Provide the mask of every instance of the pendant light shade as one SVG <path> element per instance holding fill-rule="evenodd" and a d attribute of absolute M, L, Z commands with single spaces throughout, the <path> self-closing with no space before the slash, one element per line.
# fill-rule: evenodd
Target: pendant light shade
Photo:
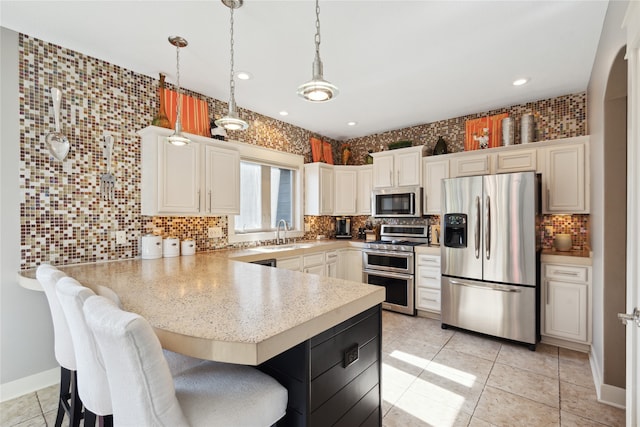
<path fill-rule="evenodd" d="M 312 79 L 298 87 L 297 94 L 310 102 L 325 102 L 334 98 L 338 95 L 339 91 L 337 87 L 324 79 L 323 74 L 323 65 L 320 56 L 320 36 L 319 5 L 319 0 L 316 0 L 316 23 L 315 46 L 315 58 L 312 67 Z"/>
<path fill-rule="evenodd" d="M 192 141 L 183 134 L 181 119 L 181 108 L 182 100 L 180 84 L 180 48 L 188 46 L 188 42 L 183 38 L 179 36 L 170 36 L 168 39 L 171 44 L 176 47 L 176 61 L 177 77 L 176 81 L 177 87 L 177 104 L 176 113 L 175 132 L 167 139 L 170 143 L 177 146 L 181 146 L 189 144 Z"/>
<path fill-rule="evenodd" d="M 241 119 L 236 111 L 235 94 L 234 67 L 234 40 L 233 36 L 234 26 L 234 9 L 240 8 L 243 4 L 243 0 L 222 0 L 222 3 L 230 9 L 230 82 L 230 96 L 228 106 L 228 111 L 227 115 L 215 121 L 216 125 L 228 130 L 245 130 L 249 127 L 248 123 Z"/>

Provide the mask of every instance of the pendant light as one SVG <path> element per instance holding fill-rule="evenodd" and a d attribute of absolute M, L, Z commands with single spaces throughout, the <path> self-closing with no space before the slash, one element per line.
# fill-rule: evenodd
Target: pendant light
<path fill-rule="evenodd" d="M 236 112 L 235 93 L 234 70 L 234 41 L 233 37 L 234 21 L 233 17 L 234 13 L 234 9 L 240 8 L 243 4 L 243 0 L 222 0 L 222 3 L 230 9 L 230 92 L 230 96 L 228 106 L 228 114 L 220 119 L 216 120 L 215 123 L 218 126 L 228 130 L 244 130 L 248 128 L 248 123 L 241 119 Z"/>
<path fill-rule="evenodd" d="M 182 101 L 180 83 L 180 48 L 188 46 L 188 42 L 183 38 L 179 36 L 170 36 L 168 39 L 171 44 L 176 47 L 176 61 L 177 77 L 176 81 L 177 87 L 177 104 L 176 113 L 175 132 L 167 139 L 170 143 L 177 146 L 181 146 L 189 144 L 192 141 L 183 134 L 181 119 L 181 105 Z"/>
<path fill-rule="evenodd" d="M 323 79 L 323 65 L 320 59 L 320 41 L 319 0 L 316 0 L 316 23 L 315 46 L 315 58 L 312 67 L 312 80 L 299 86 L 297 90 L 298 95 L 311 102 L 325 102 L 330 100 L 337 96 L 339 92 L 338 88 L 334 85 Z"/>

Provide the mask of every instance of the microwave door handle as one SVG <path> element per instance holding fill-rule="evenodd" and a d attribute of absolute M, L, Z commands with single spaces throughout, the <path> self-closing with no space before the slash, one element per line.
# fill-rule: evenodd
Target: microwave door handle
<path fill-rule="evenodd" d="M 486 206 L 485 229 L 485 252 L 486 260 L 490 260 L 491 236 L 491 218 L 490 199 L 488 195 L 486 198 Z"/>
<path fill-rule="evenodd" d="M 413 193 L 411 193 L 410 198 L 410 214 L 412 215 L 416 213 L 415 208 L 415 194 Z"/>
<path fill-rule="evenodd" d="M 480 198 L 476 197 L 476 207 L 475 230 L 475 256 L 478 260 L 480 256 L 480 219 L 481 213 L 480 202 Z"/>

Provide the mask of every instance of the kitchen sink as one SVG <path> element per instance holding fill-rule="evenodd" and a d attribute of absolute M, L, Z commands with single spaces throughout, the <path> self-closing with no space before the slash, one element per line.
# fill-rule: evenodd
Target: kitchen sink
<path fill-rule="evenodd" d="M 251 248 L 251 250 L 261 252 L 265 252 L 269 253 L 289 250 L 310 248 L 313 247 L 313 244 L 307 243 L 303 243 L 299 244 L 288 244 L 282 245 L 262 246 Z"/>

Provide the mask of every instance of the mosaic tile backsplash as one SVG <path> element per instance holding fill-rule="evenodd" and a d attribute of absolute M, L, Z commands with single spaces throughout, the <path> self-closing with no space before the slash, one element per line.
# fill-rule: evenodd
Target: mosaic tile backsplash
<path fill-rule="evenodd" d="M 32 268 L 44 262 L 60 265 L 139 257 L 139 238 L 156 227 L 166 236 L 195 238 L 198 251 L 227 247 L 227 217 L 147 217 L 140 214 L 140 139 L 136 132 L 150 124 L 158 108 L 158 80 L 20 33 L 19 50 L 21 236 L 21 269 Z M 582 135 L 586 132 L 586 98 L 584 94 L 576 94 L 438 122 L 347 141 L 352 148 L 352 164 L 363 164 L 368 150 L 378 151 L 379 145 L 410 138 L 415 145 L 426 144 L 431 147 L 440 135 L 444 136 L 451 152 L 461 150 L 465 119 L 505 112 L 516 115 L 528 112 L 535 113 L 538 130 L 537 140 Z M 251 124 L 244 132 L 228 132 L 231 139 L 302 155 L 311 162 L 309 138 L 315 136 L 332 143 L 335 160 L 343 143 L 241 108 L 240 115 Z M 57 86 L 62 92 L 61 127 L 72 145 L 64 162 L 54 160 L 46 148 L 44 136 L 54 128 L 53 111 L 49 89 Z M 108 131 L 116 138 L 112 164 L 116 181 L 115 196 L 111 201 L 100 200 L 98 177 L 107 170 L 101 147 L 101 135 Z M 312 239 L 319 235 L 334 236 L 334 220 L 330 217 L 304 217 L 310 228 L 304 238 Z M 226 103 L 185 89 L 186 94 L 207 101 L 212 118 L 219 118 L 226 110 Z M 223 228 L 223 238 L 207 239 L 207 229 L 214 226 Z M 127 244 L 115 245 L 115 231 L 126 231 Z M 368 217 L 353 217 L 354 236 Z M 175 89 L 168 81 L 167 88 Z"/>

